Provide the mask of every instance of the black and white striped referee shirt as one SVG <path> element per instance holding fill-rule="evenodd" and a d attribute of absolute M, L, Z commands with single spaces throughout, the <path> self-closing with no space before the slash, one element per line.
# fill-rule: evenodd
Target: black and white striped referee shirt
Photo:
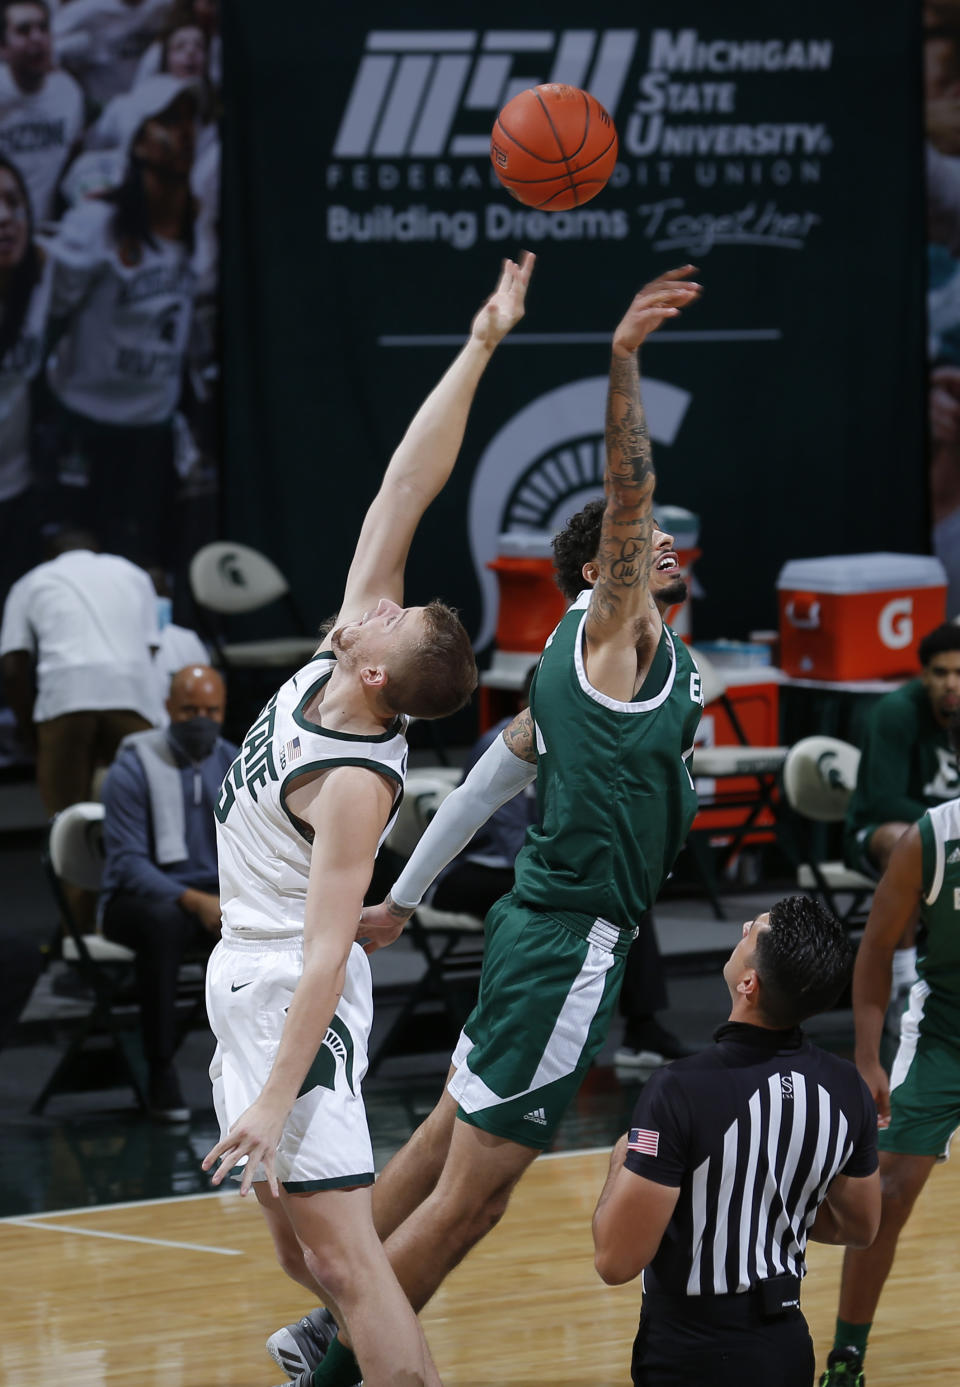
<path fill-rule="evenodd" d="M 877 1115 L 872 1095 L 852 1064 L 807 1042 L 800 1030 L 776 1031 L 730 1021 L 717 1030 L 713 1046 L 656 1073 L 646 1085 L 635 1108 L 625 1163 L 629 1169 L 654 1182 L 681 1189 L 677 1205 L 654 1259 L 644 1273 L 644 1289 L 691 1295 L 723 1294 L 746 1291 L 764 1279 L 786 1273 L 804 1276 L 807 1232 L 835 1174 L 864 1178 L 877 1169 Z"/>

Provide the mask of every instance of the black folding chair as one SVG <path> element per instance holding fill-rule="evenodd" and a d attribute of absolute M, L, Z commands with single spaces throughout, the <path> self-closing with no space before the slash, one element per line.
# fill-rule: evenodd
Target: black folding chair
<path fill-rule="evenodd" d="M 370 1059 L 368 1073 L 372 1075 L 382 1062 L 393 1054 L 400 1035 L 418 1010 L 437 1001 L 457 1034 L 470 1012 L 463 999 L 470 994 L 464 983 L 479 978 L 483 952 L 483 918 L 465 913 L 444 911 L 422 904 L 409 920 L 405 931 L 426 965 L 423 973 L 405 994 L 396 1017 Z M 445 796 L 457 785 L 461 773 L 455 768 L 433 768 L 408 772 L 404 797 L 385 847 L 401 861 L 406 861 Z"/>
<path fill-rule="evenodd" d="M 100 888 L 104 859 L 103 836 L 104 806 L 94 802 L 79 802 L 57 814 L 49 827 L 45 863 L 47 873 L 66 931 L 62 943 L 62 958 L 82 981 L 91 996 L 91 1005 L 70 1039 L 53 1072 L 30 1110 L 40 1114 L 54 1094 L 89 1087 L 91 1040 L 106 1035 L 119 1066 L 120 1082 L 129 1084 L 141 1110 L 147 1106 L 135 1037 L 125 1028 L 120 1010 L 121 997 L 132 984 L 134 952 L 95 933 L 85 934 L 79 924 L 66 886 L 94 892 Z"/>

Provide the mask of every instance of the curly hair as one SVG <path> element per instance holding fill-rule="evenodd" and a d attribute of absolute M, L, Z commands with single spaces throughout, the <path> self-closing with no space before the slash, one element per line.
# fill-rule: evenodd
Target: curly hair
<path fill-rule="evenodd" d="M 605 500 L 598 498 L 587 503 L 582 510 L 569 519 L 564 529 L 553 537 L 554 569 L 557 586 L 568 601 L 574 601 L 586 585 L 581 571 L 584 565 L 594 560 L 598 553 Z"/>
<path fill-rule="evenodd" d="M 766 1019 L 777 1028 L 789 1028 L 834 1005 L 850 978 L 855 950 L 842 925 L 823 905 L 804 895 L 793 895 L 777 902 L 769 911 L 769 928 L 757 933 L 755 965 L 761 984 L 760 1006 Z"/>

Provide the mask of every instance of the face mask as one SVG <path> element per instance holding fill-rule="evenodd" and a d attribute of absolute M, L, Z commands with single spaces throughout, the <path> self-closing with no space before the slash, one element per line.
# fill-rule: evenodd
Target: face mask
<path fill-rule="evenodd" d="M 161 596 L 157 596 L 155 600 L 156 602 L 156 617 L 158 630 L 163 631 L 172 621 L 172 598 Z"/>
<path fill-rule="evenodd" d="M 169 740 L 177 751 L 188 760 L 195 762 L 205 759 L 212 751 L 221 732 L 222 723 L 201 716 L 184 721 L 171 723 L 167 730 Z"/>

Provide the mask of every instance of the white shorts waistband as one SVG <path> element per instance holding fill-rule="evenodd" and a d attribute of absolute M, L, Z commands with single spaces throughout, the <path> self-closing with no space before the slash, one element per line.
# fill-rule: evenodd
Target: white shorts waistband
<path fill-rule="evenodd" d="M 220 941 L 224 948 L 232 950 L 261 952 L 274 951 L 293 951 L 302 950 L 303 944 L 303 934 L 281 936 L 267 936 L 247 938 L 241 938 L 234 935 L 223 936 Z"/>

